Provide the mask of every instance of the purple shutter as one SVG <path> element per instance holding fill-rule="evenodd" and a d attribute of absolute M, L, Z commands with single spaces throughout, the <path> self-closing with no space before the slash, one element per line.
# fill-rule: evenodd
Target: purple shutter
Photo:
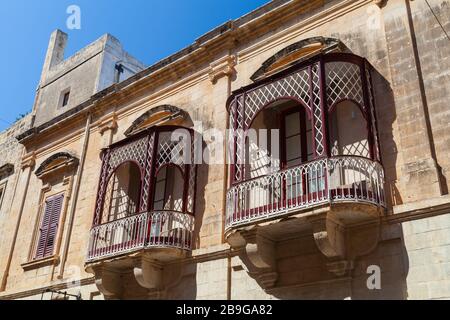
<path fill-rule="evenodd" d="M 53 254 L 54 245 L 58 228 L 58 225 L 62 207 L 64 197 L 63 195 L 59 195 L 46 200 L 44 213 L 40 229 L 40 233 L 36 253 L 36 259 L 43 258 L 49 256 Z"/>

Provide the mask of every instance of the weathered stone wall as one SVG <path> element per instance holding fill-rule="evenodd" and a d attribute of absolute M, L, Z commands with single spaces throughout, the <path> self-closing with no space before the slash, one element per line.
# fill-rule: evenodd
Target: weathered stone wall
<path fill-rule="evenodd" d="M 93 215 L 101 163 L 100 149 L 124 138 L 124 133 L 141 114 L 159 105 L 170 104 L 185 110 L 193 121 L 202 121 L 204 130 L 212 128 L 225 129 L 227 121 L 226 101 L 231 91 L 250 83 L 250 77 L 265 60 L 286 46 L 308 37 L 323 36 L 338 38 L 355 54 L 365 57 L 375 67 L 374 82 L 376 93 L 377 115 L 389 200 L 389 211 L 403 204 L 410 205 L 405 215 L 421 207 L 423 199 L 443 198 L 440 179 L 445 181 L 449 166 L 448 148 L 450 136 L 448 114 L 448 82 L 449 45 L 433 15 L 421 0 L 411 2 L 424 88 L 422 93 L 420 71 L 414 57 L 407 8 L 404 0 L 389 0 L 382 10 L 371 1 L 328 1 L 311 12 L 300 14 L 277 29 L 268 29 L 265 35 L 244 43 L 213 59 L 232 54 L 237 56 L 236 74 L 231 77 L 221 77 L 212 83 L 207 72 L 208 65 L 199 65 L 182 77 L 174 74 L 166 84 L 141 91 L 139 96 L 119 105 L 112 105 L 93 117 L 77 203 L 72 202 L 73 191 L 67 191 L 69 208 L 76 204 L 70 242 L 66 243 L 69 221 L 60 226 L 62 244 L 58 256 L 67 245 L 68 254 L 63 277 L 59 279 L 61 264 L 25 270 L 21 265 L 27 261 L 37 220 L 43 182 L 32 172 L 53 153 L 66 151 L 81 156 L 84 139 L 84 121 L 71 123 L 60 128 L 57 134 L 42 134 L 27 151 L 36 153 L 36 167 L 23 171 L 18 179 L 16 200 L 2 227 L 3 243 L 10 243 L 20 209 L 20 200 L 27 183 L 27 170 L 32 170 L 16 248 L 12 260 L 6 290 L 1 296 L 30 291 L 29 298 L 39 296 L 34 292 L 40 288 L 60 285 L 75 277 L 87 280 L 93 276 L 84 271 L 84 265 Z M 265 291 L 247 272 L 245 265 L 223 240 L 223 209 L 226 186 L 224 165 L 215 164 L 199 166 L 197 185 L 195 241 L 193 257 L 185 260 L 181 280 L 166 291 L 167 297 L 174 299 L 330 299 L 390 299 L 449 298 L 449 256 L 448 215 L 422 219 L 417 214 L 407 222 L 392 219 L 393 215 L 384 217 L 380 241 L 374 251 L 356 260 L 351 275 L 338 278 L 326 270 L 324 258 L 310 236 L 277 243 L 276 265 L 279 275 L 276 288 Z M 72 72 L 68 82 L 91 81 L 77 99 L 87 99 L 94 91 L 107 86 L 114 74 L 106 65 L 114 65 L 116 61 L 115 49 L 94 58 L 84 65 L 90 70 Z M 53 117 L 55 113 L 43 105 L 55 106 L 55 99 L 66 83 L 63 78 L 47 95 L 44 88 L 38 106 L 37 124 Z M 368 290 L 366 283 L 368 278 L 367 269 L 371 264 L 381 267 L 381 290 Z M 445 28 L 449 28 L 449 0 L 429 1 Z M 127 298 L 139 298 L 142 292 L 127 274 Z M 118 128 L 100 133 L 102 118 L 113 118 L 114 111 Z M 99 296 L 92 282 L 82 286 L 83 299 Z M 9 246 L 1 245 L 0 266 L 3 272 Z M 426 106 L 430 113 L 432 137 L 427 131 Z M 103 62 L 101 81 L 93 70 L 99 66 Z M 212 148 L 212 139 L 205 137 L 206 148 Z M 129 65 L 138 64 L 130 58 Z"/>
<path fill-rule="evenodd" d="M 19 144 L 15 137 L 19 134 L 30 128 L 31 119 L 31 115 L 28 115 L 19 120 L 8 129 L 0 133 L 0 167 L 9 164 L 14 165 L 14 171 L 0 180 L 0 184 L 6 185 L 5 193 L 1 204 L 0 213 L 0 237 L 0 270 L 4 270 L 8 257 L 9 249 L 14 230 L 15 217 L 10 210 L 13 205 L 23 194 L 16 193 L 16 187 L 20 177 L 23 146 Z"/>
<path fill-rule="evenodd" d="M 405 257 L 408 268 L 407 282 L 409 299 L 450 299 L 450 214 L 446 214 L 439 216 L 411 221 L 403 223 L 404 244 L 406 252 Z"/>
<path fill-rule="evenodd" d="M 132 75 L 144 69 L 144 65 L 126 52 L 118 40 L 109 34 L 103 36 L 91 44 L 64 60 L 64 51 L 67 40 L 67 35 L 57 30 L 52 34 L 44 68 L 42 72 L 41 80 L 37 94 L 37 103 L 34 111 L 36 119 L 34 125 L 38 126 L 71 109 L 86 101 L 94 94 L 114 84 L 116 80 L 116 63 L 120 63 L 125 67 L 118 81 L 123 81 Z M 62 108 L 61 101 L 62 94 L 70 89 L 69 104 Z"/>

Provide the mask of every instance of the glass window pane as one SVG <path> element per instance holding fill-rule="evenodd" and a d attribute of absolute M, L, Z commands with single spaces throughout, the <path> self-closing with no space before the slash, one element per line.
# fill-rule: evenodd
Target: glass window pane
<path fill-rule="evenodd" d="M 155 201 L 161 200 L 164 199 L 165 185 L 165 180 L 159 182 L 157 182 L 155 186 L 155 198 L 154 196 Z"/>
<path fill-rule="evenodd" d="M 290 114 L 285 117 L 285 121 L 286 135 L 288 137 L 300 133 L 300 129 L 299 112 L 295 112 L 295 113 Z"/>
<path fill-rule="evenodd" d="M 297 135 L 286 139 L 286 160 L 288 161 L 293 160 L 299 158 L 301 158 L 301 140 L 300 135 Z"/>

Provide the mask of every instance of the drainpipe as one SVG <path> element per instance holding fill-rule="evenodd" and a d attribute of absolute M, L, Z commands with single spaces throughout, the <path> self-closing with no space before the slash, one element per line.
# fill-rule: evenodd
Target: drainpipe
<path fill-rule="evenodd" d="M 64 273 L 71 237 L 74 221 L 75 214 L 79 193 L 81 182 L 82 174 L 86 157 L 87 150 L 89 139 L 92 117 L 91 113 L 88 113 L 85 127 L 83 144 L 80 155 L 80 161 L 77 172 L 77 175 L 74 187 L 72 201 L 69 216 L 69 223 L 65 240 L 63 252 L 61 260 L 61 265 L 59 274 L 57 279 L 62 279 Z"/>
<path fill-rule="evenodd" d="M 24 169 L 28 169 L 25 188 L 22 197 L 20 207 L 16 224 L 15 228 L 12 242 L 6 266 L 4 271 L 2 280 L 0 288 L 0 292 L 5 291 L 10 268 L 17 239 L 19 229 L 23 212 L 24 206 L 26 199 L 30 180 L 32 172 L 32 169 L 34 165 L 34 160 L 30 160 L 30 161 Z"/>

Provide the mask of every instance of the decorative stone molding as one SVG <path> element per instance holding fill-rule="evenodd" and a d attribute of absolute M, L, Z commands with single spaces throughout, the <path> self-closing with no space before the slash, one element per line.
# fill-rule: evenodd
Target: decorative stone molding
<path fill-rule="evenodd" d="M 111 130 L 109 131 L 114 132 L 117 130 L 118 126 L 117 121 L 117 117 L 116 113 L 114 113 L 110 116 L 106 117 L 102 119 L 101 120 L 98 127 L 99 127 L 99 131 L 102 136 L 106 131 Z"/>
<path fill-rule="evenodd" d="M 277 72 L 311 57 L 311 54 L 326 53 L 336 51 L 341 52 L 345 51 L 345 47 L 338 39 L 322 37 L 311 37 L 294 43 L 279 51 L 261 64 L 261 67 L 249 78 L 255 82 L 264 78 L 270 75 L 275 71 Z"/>
<path fill-rule="evenodd" d="M 256 227 L 243 231 L 235 233 L 230 235 L 227 240 L 231 247 L 235 249 L 243 249 L 239 255 L 246 268 L 248 273 L 257 280 L 260 285 L 265 289 L 268 289 L 274 287 L 278 276 L 276 265 L 275 242 L 264 235 L 257 226 Z"/>
<path fill-rule="evenodd" d="M 21 268 L 22 267 L 24 271 L 27 271 L 44 267 L 45 266 L 54 265 L 54 266 L 58 265 L 60 260 L 58 255 L 54 255 L 53 256 L 44 258 L 43 259 L 35 260 L 24 263 L 21 264 Z"/>
<path fill-rule="evenodd" d="M 43 179 L 57 171 L 69 171 L 77 167 L 79 162 L 78 158 L 71 154 L 66 152 L 61 152 L 53 155 L 45 160 L 38 168 L 35 173 L 38 178 Z"/>
<path fill-rule="evenodd" d="M 235 55 L 229 55 L 210 64 L 209 77 L 210 81 L 214 84 L 218 81 L 217 80 L 225 76 L 230 77 L 234 76 L 236 72 L 235 67 L 237 63 L 237 60 Z"/>
<path fill-rule="evenodd" d="M 181 122 L 186 120 L 190 117 L 187 112 L 177 107 L 170 105 L 161 105 L 151 109 L 147 111 L 136 119 L 128 129 L 124 132 L 125 136 L 131 136 L 149 127 L 171 123 L 175 121 Z"/>
<path fill-rule="evenodd" d="M 32 152 L 30 153 L 25 155 L 22 159 L 21 164 L 21 168 L 24 169 L 29 168 L 33 168 L 35 164 L 36 158 L 36 156 L 34 152 Z"/>

